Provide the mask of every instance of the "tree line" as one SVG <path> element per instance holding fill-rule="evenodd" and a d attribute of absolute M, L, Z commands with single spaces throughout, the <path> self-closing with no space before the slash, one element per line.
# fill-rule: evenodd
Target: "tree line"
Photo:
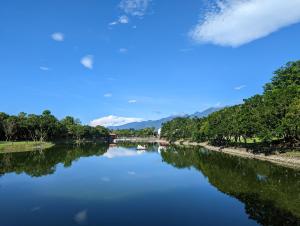
<path fill-rule="evenodd" d="M 113 134 L 114 133 L 119 137 L 148 137 L 157 136 L 157 132 L 154 127 L 150 127 L 152 128 L 145 128 L 137 130 L 138 129 L 127 129 L 113 130 Z"/>
<path fill-rule="evenodd" d="M 45 110 L 41 115 L 31 114 L 27 114 L 22 112 L 17 115 L 9 115 L 3 112 L 0 112 L 0 140 L 5 141 L 48 141 L 67 140 L 80 141 L 94 139 L 107 139 L 109 135 L 109 130 L 101 126 L 92 127 L 87 125 L 82 125 L 79 120 L 74 118 L 70 116 L 67 116 L 61 120 L 58 120 L 49 110 Z"/>
<path fill-rule="evenodd" d="M 247 99 L 244 99 L 243 103 L 234 106 L 226 107 L 203 118 L 178 117 L 162 125 L 161 136 L 171 141 L 182 139 L 186 139 L 199 142 L 208 141 L 213 144 L 218 145 L 235 144 L 240 143 L 255 142 L 272 143 L 276 142 L 280 144 L 298 146 L 300 142 L 300 61 L 286 63 L 287 64 L 274 72 L 274 76 L 269 83 L 265 84 L 263 93 L 255 95 Z"/>

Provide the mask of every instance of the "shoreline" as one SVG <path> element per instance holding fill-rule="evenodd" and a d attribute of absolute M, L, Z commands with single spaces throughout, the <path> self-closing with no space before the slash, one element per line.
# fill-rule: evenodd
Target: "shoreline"
<path fill-rule="evenodd" d="M 31 141 L 30 141 L 1 141 L 0 144 L 0 154 L 12 153 L 23 152 L 27 152 L 31 151 L 42 150 L 50 148 L 54 146 L 55 144 L 52 142 Z"/>
<path fill-rule="evenodd" d="M 129 138 L 125 138 L 115 139 L 116 143 L 121 142 L 144 143 L 158 143 L 164 146 L 165 145 L 173 144 L 177 146 L 198 146 L 203 147 L 209 150 L 227 154 L 244 158 L 255 159 L 263 161 L 267 161 L 272 163 L 286 167 L 295 169 L 300 170 L 300 154 L 296 156 L 289 156 L 288 157 L 289 153 L 267 155 L 261 154 L 254 154 L 246 150 L 246 148 L 228 147 L 223 148 L 223 147 L 214 146 L 210 145 L 206 142 L 199 143 L 195 142 L 185 141 L 177 141 L 173 143 L 166 140 L 153 137 L 148 138 L 134 137 Z M 55 143 L 49 142 L 36 142 L 28 141 L 26 142 L 1 142 L 0 149 L 0 153 L 7 153 L 24 152 L 50 148 L 55 145 Z"/>
<path fill-rule="evenodd" d="M 255 154 L 248 152 L 247 152 L 245 148 L 241 148 L 229 147 L 224 148 L 216 146 L 209 145 L 207 142 L 200 143 L 194 142 L 190 142 L 186 141 L 182 142 L 177 141 L 173 144 L 181 146 L 200 146 L 212 151 L 214 151 L 227 154 L 244 158 L 255 159 L 263 161 L 267 161 L 278 165 L 286 167 L 300 170 L 300 157 L 290 157 L 286 156 L 283 154 L 274 154 L 266 156 L 267 155 L 261 154 Z"/>
<path fill-rule="evenodd" d="M 234 156 L 245 158 L 254 159 L 262 161 L 265 161 L 282 166 L 295 169 L 300 170 L 300 153 L 299 156 L 288 156 L 284 154 L 274 154 L 270 155 L 258 154 L 254 154 L 246 150 L 246 148 L 226 147 L 226 148 L 215 146 L 210 145 L 206 142 L 196 143 L 198 142 L 181 141 L 177 141 L 173 143 L 163 139 L 155 138 L 133 138 L 127 138 L 117 139 L 117 141 L 122 142 L 145 143 L 159 143 L 165 145 L 173 144 L 177 146 L 198 146 L 203 147 L 209 150 L 227 154 Z"/>

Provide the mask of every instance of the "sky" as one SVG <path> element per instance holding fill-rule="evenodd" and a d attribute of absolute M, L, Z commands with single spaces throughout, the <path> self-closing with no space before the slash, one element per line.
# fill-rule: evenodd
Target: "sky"
<path fill-rule="evenodd" d="M 0 111 L 12 114 L 23 112 L 39 114 L 47 108 L 60 119 L 68 115 L 78 118 L 85 124 L 119 125 L 129 122 L 160 118 L 172 115 L 201 111 L 211 107 L 227 106 L 241 103 L 243 99 L 262 92 L 264 84 L 272 78 L 274 71 L 288 62 L 300 59 L 300 0 L 154 0 L 42 0 L 1 0 L 0 6 Z"/>

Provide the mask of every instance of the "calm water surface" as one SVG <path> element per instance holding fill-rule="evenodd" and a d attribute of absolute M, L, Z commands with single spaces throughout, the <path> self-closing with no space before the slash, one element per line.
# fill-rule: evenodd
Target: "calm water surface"
<path fill-rule="evenodd" d="M 135 147 L 128 144 L 123 146 L 109 147 L 102 145 L 91 145 L 79 147 L 72 147 L 62 146 L 43 151 L 7 154 L 0 154 L 0 226 L 12 226 L 97 225 L 165 225 L 214 225 L 300 225 L 300 172 L 280 167 L 267 163 L 253 160 L 243 159 L 209 151 L 202 148 L 177 148 L 173 147 L 163 148 L 156 145 L 149 146 L 147 151 L 137 151 Z"/>

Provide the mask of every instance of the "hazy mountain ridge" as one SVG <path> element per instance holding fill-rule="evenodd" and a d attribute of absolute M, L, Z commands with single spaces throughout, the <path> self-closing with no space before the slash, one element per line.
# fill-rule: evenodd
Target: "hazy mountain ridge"
<path fill-rule="evenodd" d="M 156 129 L 157 129 L 161 128 L 162 124 L 171 120 L 177 117 L 199 117 L 199 118 L 208 116 L 210 114 L 223 108 L 218 108 L 212 107 L 200 112 L 195 112 L 194 114 L 188 115 L 189 114 L 183 115 L 177 115 L 171 116 L 156 120 L 150 120 L 138 122 L 129 123 L 124 125 L 118 126 L 112 126 L 108 128 L 111 129 L 116 130 L 119 129 L 141 129 L 146 128 L 153 127 Z"/>

